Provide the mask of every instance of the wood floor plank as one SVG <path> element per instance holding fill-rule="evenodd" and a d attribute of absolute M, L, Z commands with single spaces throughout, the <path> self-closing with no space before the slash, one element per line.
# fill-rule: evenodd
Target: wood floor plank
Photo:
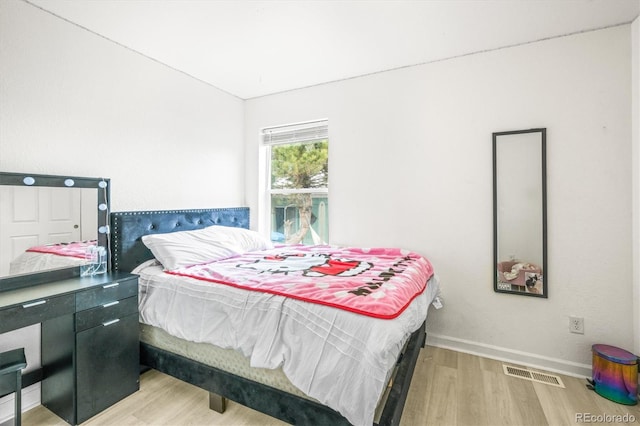
<path fill-rule="evenodd" d="M 450 404 L 457 399 L 456 390 L 454 385 L 457 381 L 456 374 L 458 364 L 457 360 L 458 352 L 428 346 L 422 350 L 417 362 L 410 389 L 401 420 L 401 426 L 407 426 L 433 424 L 456 424 L 455 405 Z M 426 406 L 437 407 L 432 410 L 426 410 Z"/>
<path fill-rule="evenodd" d="M 551 386 L 539 383 L 533 383 L 533 385 L 548 422 L 551 425 L 568 425 L 575 424 L 575 409 L 571 402 L 570 395 L 565 389 Z"/>
<path fill-rule="evenodd" d="M 502 362 L 492 359 L 480 357 L 478 357 L 480 366 L 481 369 L 485 371 L 491 371 L 495 373 L 501 373 L 502 375 L 503 371 Z"/>
<path fill-rule="evenodd" d="M 459 405 L 457 401 L 458 389 L 457 370 L 450 367 L 442 366 L 438 365 L 434 370 L 432 391 L 428 396 L 427 403 L 422 408 L 418 415 L 423 422 L 411 423 L 421 425 L 434 425 L 457 424 L 457 419 L 458 413 L 457 408 Z M 428 407 L 435 407 L 431 410 L 426 408 Z"/>
<path fill-rule="evenodd" d="M 426 424 L 425 413 L 424 407 L 427 406 L 429 395 L 431 395 L 434 384 L 433 376 L 437 364 L 433 356 L 433 351 L 428 347 L 421 350 L 421 354 L 417 360 L 411 384 L 412 391 L 407 395 L 400 426 L 408 426 Z"/>
<path fill-rule="evenodd" d="M 457 397 L 457 425 L 487 426 L 493 426 L 494 422 L 488 410 L 494 410 L 495 407 L 488 407 L 485 389 L 485 384 L 481 373 L 480 362 L 480 358 L 475 356 L 463 353 L 458 353 L 458 379 L 459 383 Z"/>
<path fill-rule="evenodd" d="M 503 378 L 507 383 L 508 391 L 511 397 L 511 401 L 517 414 L 515 416 L 520 424 L 524 426 L 532 426 L 547 425 L 547 420 L 534 388 L 533 383 L 529 381 L 504 375 Z"/>
<path fill-rule="evenodd" d="M 430 346 L 426 346 L 421 352 L 422 352 L 421 356 L 425 356 L 429 357 L 435 365 L 439 365 L 448 367 L 456 369 L 458 368 L 458 352 L 452 350 L 434 347 Z"/>
<path fill-rule="evenodd" d="M 478 372 L 481 376 L 484 384 L 483 389 L 483 394 L 485 398 L 485 404 L 492 409 L 487 411 L 489 423 L 496 426 L 515 424 L 523 424 L 524 420 L 521 415 L 514 397 L 510 390 L 509 378 L 502 373 L 497 373 L 493 371 L 487 371 L 483 370 Z"/>

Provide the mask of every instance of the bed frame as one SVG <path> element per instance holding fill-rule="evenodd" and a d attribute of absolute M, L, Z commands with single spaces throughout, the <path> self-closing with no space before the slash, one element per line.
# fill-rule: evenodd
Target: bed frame
<path fill-rule="evenodd" d="M 235 375 L 220 369 L 206 365 L 152 346 L 141 342 L 141 364 L 195 385 L 210 392 L 210 408 L 223 412 L 226 398 L 292 424 L 318 424 L 349 425 L 348 421 L 336 411 L 319 403 Z M 214 225 L 219 225 L 249 228 L 249 208 L 217 208 L 211 209 L 122 212 L 111 213 L 111 239 L 113 270 L 129 272 L 142 262 L 154 258 L 140 239 L 143 235 L 199 229 Z M 398 359 L 396 374 L 377 426 L 387 426 L 399 424 L 415 366 L 421 348 L 425 345 L 426 332 L 424 324 L 412 334 L 405 349 Z"/>

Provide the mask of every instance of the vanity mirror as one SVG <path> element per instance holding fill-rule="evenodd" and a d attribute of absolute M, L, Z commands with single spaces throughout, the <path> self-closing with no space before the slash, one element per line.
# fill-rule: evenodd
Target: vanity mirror
<path fill-rule="evenodd" d="M 86 255 L 87 250 L 101 251 L 108 257 L 108 224 L 110 189 L 110 179 L 19 173 L 0 172 L 0 291 L 13 288 L 81 275 L 79 266 L 87 264 Z"/>
<path fill-rule="evenodd" d="M 533 129 L 493 133 L 493 180 L 494 240 L 494 290 L 498 292 L 511 293 L 544 298 L 548 297 L 547 282 L 548 272 L 546 242 L 546 128 Z"/>

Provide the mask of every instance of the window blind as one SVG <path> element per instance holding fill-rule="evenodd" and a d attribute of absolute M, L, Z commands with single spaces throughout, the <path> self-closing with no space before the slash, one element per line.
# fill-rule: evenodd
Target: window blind
<path fill-rule="evenodd" d="M 311 122 L 267 128 L 263 129 L 262 134 L 263 143 L 266 145 L 273 145 L 310 142 L 326 139 L 328 138 L 328 120 L 320 120 Z"/>

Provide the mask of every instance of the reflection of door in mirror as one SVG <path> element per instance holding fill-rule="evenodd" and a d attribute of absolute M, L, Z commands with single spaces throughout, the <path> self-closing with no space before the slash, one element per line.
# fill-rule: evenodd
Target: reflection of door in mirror
<path fill-rule="evenodd" d="M 545 135 L 544 129 L 534 129 L 526 131 L 498 133 L 494 134 L 494 177 L 495 269 L 495 290 L 546 297 L 545 266 L 546 249 L 545 184 L 545 151 L 544 147 Z"/>
<path fill-rule="evenodd" d="M 97 201 L 97 191 L 93 189 L 80 188 L 8 186 L 0 186 L 0 198 L 2 202 L 0 209 L 0 250 L 3 254 L 0 264 L 0 277 L 17 274 L 79 265 L 86 262 L 78 256 L 57 256 L 35 251 L 38 247 L 55 244 L 68 247 L 70 242 L 95 241 L 97 237 L 97 220 L 95 212 Z"/>

